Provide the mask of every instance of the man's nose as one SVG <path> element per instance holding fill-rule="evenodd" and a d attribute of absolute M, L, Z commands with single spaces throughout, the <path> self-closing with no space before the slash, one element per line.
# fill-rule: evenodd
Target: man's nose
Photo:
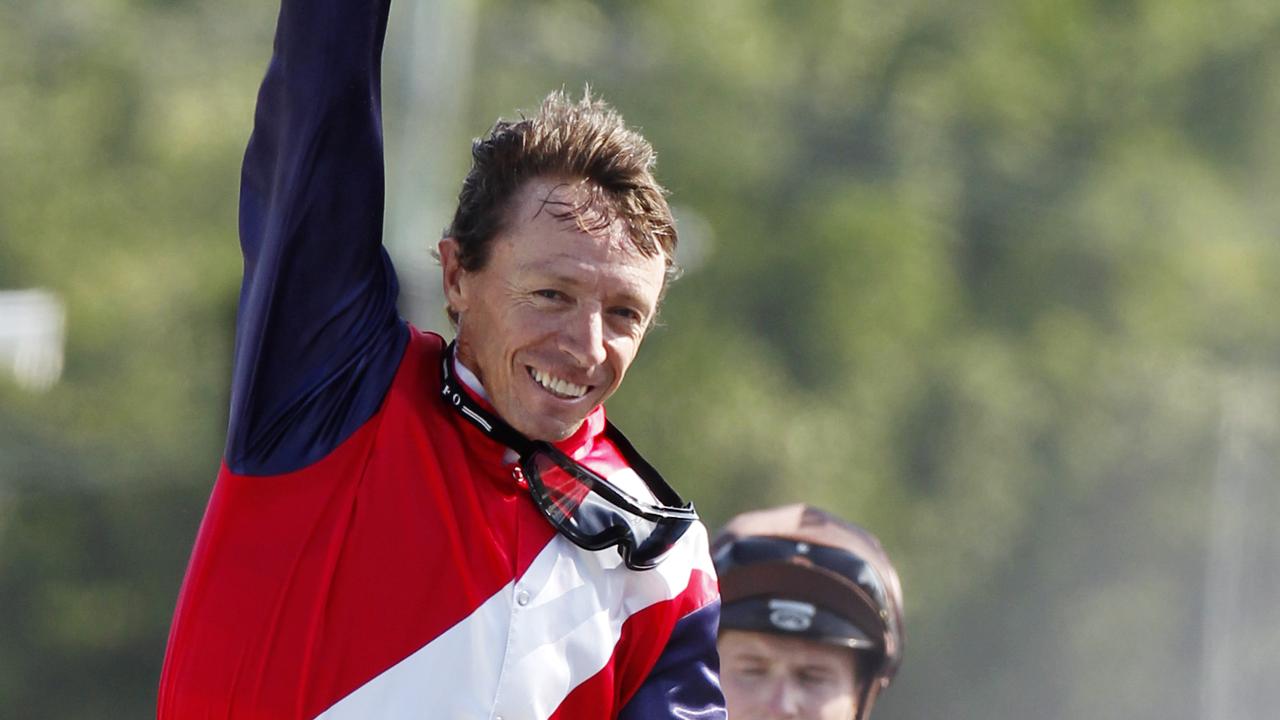
<path fill-rule="evenodd" d="M 602 364 L 606 358 L 606 352 L 604 340 L 602 311 L 598 308 L 582 308 L 579 313 L 575 313 L 570 326 L 561 333 L 561 348 L 574 358 L 581 367 L 592 367 Z"/>
<path fill-rule="evenodd" d="M 770 717 L 779 720 L 791 720 L 799 717 L 800 704 L 799 699 L 799 690 L 794 683 L 787 679 L 779 679 L 770 690 L 769 707 Z"/>

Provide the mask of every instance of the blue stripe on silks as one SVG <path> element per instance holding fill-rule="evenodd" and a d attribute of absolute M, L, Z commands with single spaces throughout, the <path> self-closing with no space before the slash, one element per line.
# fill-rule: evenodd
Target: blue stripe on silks
<path fill-rule="evenodd" d="M 619 720 L 650 720 L 654 718 L 678 718 L 682 720 L 725 720 L 727 716 L 719 679 L 719 660 L 716 648 L 720 604 L 718 599 L 680 619 L 674 627 L 667 644 L 644 683 L 619 714 Z"/>

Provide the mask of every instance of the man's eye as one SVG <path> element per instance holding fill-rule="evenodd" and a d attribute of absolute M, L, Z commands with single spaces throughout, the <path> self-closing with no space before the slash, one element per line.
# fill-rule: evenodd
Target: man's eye
<path fill-rule="evenodd" d="M 828 674 L 819 672 L 801 672 L 798 679 L 803 684 L 810 687 L 824 684 L 828 679 Z"/>
<path fill-rule="evenodd" d="M 535 295 L 542 298 L 553 300 L 561 300 L 565 298 L 565 294 L 560 291 L 553 289 L 539 289 L 534 292 Z"/>
<path fill-rule="evenodd" d="M 629 322 L 638 324 L 643 322 L 643 316 L 637 311 L 631 308 L 621 307 L 620 308 L 616 308 L 612 311 L 614 315 L 626 320 Z"/>

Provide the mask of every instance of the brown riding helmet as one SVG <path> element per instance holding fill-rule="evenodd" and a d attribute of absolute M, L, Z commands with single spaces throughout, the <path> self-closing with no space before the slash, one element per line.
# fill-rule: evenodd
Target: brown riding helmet
<path fill-rule="evenodd" d="M 866 719 L 880 691 L 887 688 L 901 663 L 904 639 L 902 590 L 899 578 L 878 540 L 867 530 L 803 503 L 735 515 L 713 540 L 711 550 L 719 578 L 722 607 L 720 627 L 793 636 L 846 647 L 870 657 L 871 674 L 864 686 L 856 720 Z"/>

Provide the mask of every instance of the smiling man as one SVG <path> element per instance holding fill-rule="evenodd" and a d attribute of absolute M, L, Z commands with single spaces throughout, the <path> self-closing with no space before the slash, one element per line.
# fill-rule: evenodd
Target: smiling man
<path fill-rule="evenodd" d="M 656 312 L 666 277 L 670 252 L 645 235 L 629 236 L 626 221 L 593 181 L 567 175 L 587 169 L 552 167 L 521 173 L 538 175 L 514 192 L 504 213 L 507 222 L 488 241 L 483 264 L 468 268 L 466 243 L 487 241 L 449 236 L 440 242 L 439 251 L 450 314 L 458 325 L 458 362 L 475 372 L 500 416 L 527 436 L 561 441 L 575 431 L 587 414 L 617 390 Z M 528 143 L 555 142 L 536 133 L 584 121 L 590 112 L 604 112 L 602 118 L 618 119 L 598 106 L 568 104 L 557 94 L 543 107 L 543 115 L 525 131 Z M 667 243 L 675 244 L 669 218 L 658 225 Z M 545 176 L 549 172 L 566 173 L 566 179 Z M 511 127 L 500 126 L 498 133 L 513 132 Z M 625 133 L 622 137 L 634 143 L 638 138 Z M 655 193 L 651 200 L 657 206 L 662 197 Z"/>
<path fill-rule="evenodd" d="M 903 642 L 902 593 L 898 575 L 877 539 L 862 528 L 811 506 L 799 504 L 741 514 L 732 519 L 713 541 L 713 554 L 724 603 L 719 642 L 724 690 L 733 720 L 867 720 L 879 693 L 890 684 L 902 660 Z"/>
<path fill-rule="evenodd" d="M 724 718 L 714 643 L 719 604 L 705 533 L 693 510 L 606 418 L 603 403 L 619 388 L 652 322 L 673 267 L 676 235 L 664 192 L 652 175 L 653 150 L 602 102 L 553 94 L 526 120 L 499 123 L 476 143 L 455 216 L 438 250 L 455 343 L 409 326 L 397 316 L 395 274 L 381 245 L 383 195 L 379 69 L 387 0 L 285 0 L 243 167 L 240 228 L 244 258 L 227 446 L 176 608 L 159 691 L 160 718 Z"/>

